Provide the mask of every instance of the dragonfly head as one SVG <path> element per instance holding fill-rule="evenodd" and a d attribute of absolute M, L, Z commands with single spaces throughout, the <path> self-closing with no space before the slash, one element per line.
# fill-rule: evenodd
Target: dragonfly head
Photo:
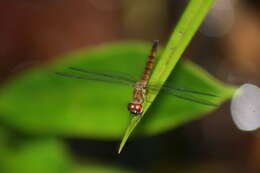
<path fill-rule="evenodd" d="M 132 114 L 139 115 L 142 113 L 143 109 L 142 104 L 129 103 L 128 105 L 128 109 Z"/>

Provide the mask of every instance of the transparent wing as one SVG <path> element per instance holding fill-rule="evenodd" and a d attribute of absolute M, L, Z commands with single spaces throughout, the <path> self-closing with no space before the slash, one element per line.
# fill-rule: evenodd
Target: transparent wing
<path fill-rule="evenodd" d="M 174 93 L 169 92 L 169 95 L 171 95 L 181 99 L 189 101 L 200 104 L 210 106 L 218 106 L 218 105 L 209 101 L 201 99 L 202 98 L 197 98 L 190 96 L 184 96 Z"/>
<path fill-rule="evenodd" d="M 78 74 L 62 72 L 56 72 L 58 75 L 71 78 L 86 80 L 101 82 L 108 83 L 112 83 L 131 86 L 133 87 L 136 81 L 132 78 L 122 74 L 124 73 L 118 74 L 112 74 L 94 71 L 86 69 L 83 69 L 75 67 L 70 67 L 69 69 L 75 72 L 80 72 L 85 74 Z M 197 96 L 218 97 L 217 95 L 209 93 L 199 91 L 191 90 L 193 89 L 179 88 L 173 87 L 169 85 L 162 85 L 164 86 L 156 85 L 148 85 L 147 87 L 148 91 L 156 91 L 160 90 L 165 92 L 169 95 L 185 100 L 205 105 L 210 106 L 217 106 L 217 105 L 211 102 L 201 98 L 194 97 L 194 95 Z M 186 94 L 191 94 L 189 95 Z"/>
<path fill-rule="evenodd" d="M 205 92 L 197 91 L 191 89 L 183 88 L 178 88 L 166 85 L 163 85 L 162 88 L 164 90 L 172 90 L 180 92 L 184 92 L 189 93 L 200 95 L 214 97 L 218 97 L 217 95 L 210 93 Z"/>
<path fill-rule="evenodd" d="M 105 78 L 95 77 L 86 76 L 82 75 L 75 74 L 62 72 L 56 72 L 56 74 L 61 76 L 66 77 L 77 79 L 88 80 L 100 82 L 109 83 L 114 83 L 118 84 L 123 85 L 133 86 L 133 83 L 128 82 L 124 80 L 113 80 Z"/>
<path fill-rule="evenodd" d="M 180 88 L 176 88 L 168 85 L 164 85 L 160 87 L 159 85 L 154 86 L 154 85 L 147 87 L 148 91 L 156 91 L 160 90 L 166 94 L 178 98 L 189 101 L 204 105 L 211 106 L 216 106 L 218 105 L 209 101 L 205 100 L 206 99 L 205 97 L 218 97 L 217 95 L 205 92 L 198 91 L 190 89 Z M 197 98 L 199 97 L 203 97 L 204 98 Z M 196 96 L 198 97 L 195 97 Z"/>
<path fill-rule="evenodd" d="M 151 85 L 147 86 L 148 89 L 155 90 L 162 90 L 167 91 L 171 92 L 170 91 L 182 93 L 189 93 L 197 95 L 207 96 L 212 97 L 218 97 L 217 95 L 210 93 L 198 91 L 190 89 L 185 88 L 181 88 L 173 87 L 169 85 L 161 85 L 163 86 L 157 85 Z"/>
<path fill-rule="evenodd" d="M 120 72 L 120 74 L 112 74 L 100 72 L 94 71 L 87 69 L 83 69 L 75 67 L 71 67 L 68 69 L 75 71 L 82 72 L 93 76 L 93 75 L 98 77 L 101 78 L 106 78 L 110 79 L 123 81 L 131 83 L 135 83 L 137 81 L 132 78 L 128 76 L 123 76 L 123 73 Z M 217 95 L 209 93 L 198 91 L 193 90 L 185 88 L 178 88 L 170 86 L 170 85 L 165 84 L 162 86 L 158 85 L 158 86 L 153 85 L 147 87 L 154 90 L 158 90 L 160 89 L 168 91 L 175 91 L 189 93 L 201 95 L 214 97 L 218 97 Z M 127 74 L 126 74 L 124 75 L 129 75 Z"/>
<path fill-rule="evenodd" d="M 107 78 L 115 80 L 119 80 L 131 83 L 135 83 L 137 81 L 135 80 L 131 77 L 130 76 L 129 74 L 123 74 L 121 71 L 120 74 L 110 74 L 106 72 L 106 73 L 94 71 L 87 69 L 83 69 L 75 67 L 69 67 L 70 70 L 81 72 L 86 74 L 99 77 L 103 78 Z"/>

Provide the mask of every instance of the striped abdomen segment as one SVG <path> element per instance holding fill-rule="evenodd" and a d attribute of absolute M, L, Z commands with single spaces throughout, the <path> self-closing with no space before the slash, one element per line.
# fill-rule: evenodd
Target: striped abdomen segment
<path fill-rule="evenodd" d="M 149 56 L 148 57 L 144 72 L 143 73 L 141 80 L 147 82 L 149 80 L 150 76 L 154 63 L 157 49 L 158 45 L 158 40 L 155 40 L 153 43 L 152 49 Z"/>

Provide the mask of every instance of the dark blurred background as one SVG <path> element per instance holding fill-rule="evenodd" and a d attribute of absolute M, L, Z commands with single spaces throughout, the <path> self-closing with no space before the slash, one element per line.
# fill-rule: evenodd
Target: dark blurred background
<path fill-rule="evenodd" d="M 47 63 L 57 56 L 79 48 L 94 46 L 109 42 L 121 40 L 142 40 L 151 41 L 155 39 L 161 40 L 161 45 L 165 45 L 172 31 L 188 1 L 178 0 L 60 0 L 13 0 L 5 1 L 1 0 L 0 5 L 0 56 L 1 60 L 0 67 L 0 79 L 2 83 L 9 77 L 31 66 Z M 230 103 L 225 103 L 209 116 L 189 123 L 181 127 L 153 137 L 137 138 L 130 140 L 125 151 L 120 155 L 116 155 L 115 150 L 119 141 L 110 142 L 81 139 L 65 139 L 76 158 L 89 158 L 119 165 L 123 167 L 146 172 L 217 172 L 260 172 L 260 140 L 258 132 L 240 132 L 233 123 L 229 111 Z M 197 63 L 216 77 L 224 82 L 237 85 L 244 83 L 252 83 L 260 86 L 260 3 L 256 0 L 216 0 L 212 9 L 183 56 Z"/>

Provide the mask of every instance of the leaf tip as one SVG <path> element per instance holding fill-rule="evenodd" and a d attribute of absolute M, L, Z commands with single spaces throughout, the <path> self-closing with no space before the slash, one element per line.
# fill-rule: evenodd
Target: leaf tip
<path fill-rule="evenodd" d="M 118 149 L 117 154 L 121 154 L 122 150 L 123 150 L 124 146 L 125 143 L 121 143 Z"/>

